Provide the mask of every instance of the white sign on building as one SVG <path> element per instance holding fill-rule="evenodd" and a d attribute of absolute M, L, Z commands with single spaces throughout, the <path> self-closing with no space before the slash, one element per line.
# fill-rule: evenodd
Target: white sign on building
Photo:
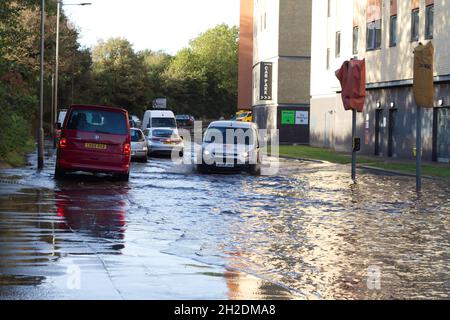
<path fill-rule="evenodd" d="M 309 112 L 307 111 L 296 111 L 295 124 L 298 125 L 308 125 L 309 123 Z"/>

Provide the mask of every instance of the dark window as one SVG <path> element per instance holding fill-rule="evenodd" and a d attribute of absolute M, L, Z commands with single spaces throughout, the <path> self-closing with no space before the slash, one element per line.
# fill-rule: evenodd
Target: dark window
<path fill-rule="evenodd" d="M 238 144 L 253 145 L 256 138 L 252 129 L 233 128 L 223 127 L 212 127 L 207 129 L 204 140 L 205 143 Z"/>
<path fill-rule="evenodd" d="M 396 46 L 397 42 L 397 15 L 394 15 L 390 17 L 390 25 L 389 42 L 389 46 L 392 47 Z"/>
<path fill-rule="evenodd" d="M 336 31 L 335 48 L 335 56 L 338 57 L 340 56 L 341 46 L 341 33 L 339 30 L 337 33 Z"/>
<path fill-rule="evenodd" d="M 69 120 L 67 129 L 108 134 L 116 134 L 123 135 L 128 134 L 127 121 L 125 114 L 121 112 L 116 112 L 100 110 L 74 109 Z"/>
<path fill-rule="evenodd" d="M 176 128 L 176 122 L 174 118 L 152 118 L 151 121 L 151 126 L 155 128 L 162 127 L 172 128 Z"/>
<path fill-rule="evenodd" d="M 434 10 L 434 5 L 430 5 L 426 7 L 426 19 L 425 34 L 425 38 L 428 39 L 432 39 L 433 37 L 433 30 Z"/>
<path fill-rule="evenodd" d="M 371 50 L 378 49 L 381 47 L 381 19 L 368 23 L 367 26 L 367 50 Z"/>
<path fill-rule="evenodd" d="M 411 41 L 418 41 L 419 39 L 419 9 L 414 9 L 411 14 Z"/>
<path fill-rule="evenodd" d="M 134 142 L 140 142 L 144 141 L 144 138 L 142 132 L 139 130 L 130 130 L 131 141 Z"/>
<path fill-rule="evenodd" d="M 152 134 L 155 137 L 169 138 L 174 136 L 174 131 L 172 130 L 154 130 Z"/>
<path fill-rule="evenodd" d="M 353 30 L 353 53 L 354 55 L 358 54 L 359 34 L 359 27 L 354 27 Z"/>

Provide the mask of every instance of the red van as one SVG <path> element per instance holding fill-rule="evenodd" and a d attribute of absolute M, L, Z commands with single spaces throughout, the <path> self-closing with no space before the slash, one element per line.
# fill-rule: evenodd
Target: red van
<path fill-rule="evenodd" d="M 123 109 L 111 107 L 82 105 L 72 105 L 69 109 L 62 128 L 61 136 L 58 147 L 55 171 L 55 179 L 61 178 L 65 173 L 76 171 L 107 173 L 111 173 L 117 176 L 121 181 L 128 181 L 130 164 L 131 152 L 130 129 L 128 121 L 128 112 Z"/>

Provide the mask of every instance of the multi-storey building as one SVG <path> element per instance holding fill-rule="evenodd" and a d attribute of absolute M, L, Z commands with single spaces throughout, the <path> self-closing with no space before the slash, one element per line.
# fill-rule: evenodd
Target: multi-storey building
<path fill-rule="evenodd" d="M 311 0 L 241 0 L 241 29 L 240 50 L 239 105 L 241 109 L 252 108 L 255 122 L 263 129 L 280 129 L 280 143 L 309 143 L 309 108 L 311 28 Z M 248 68 L 248 54 L 250 46 L 252 50 L 252 66 Z M 249 36 L 249 27 L 252 23 L 252 37 Z M 247 102 L 251 96 L 251 107 Z M 250 83 L 251 91 L 247 90 Z"/>
<path fill-rule="evenodd" d="M 424 159 L 449 163 L 450 149 L 450 1 L 443 0 L 314 0 L 312 8 L 311 114 L 310 142 L 312 146 L 327 147 L 342 151 L 349 151 L 351 147 L 351 112 L 344 111 L 340 95 L 340 85 L 334 74 L 344 61 L 355 57 L 366 60 L 366 103 L 364 112 L 358 115 L 358 134 L 362 139 L 362 152 L 386 157 L 411 158 L 415 142 L 416 105 L 413 96 L 412 86 L 413 70 L 413 50 L 421 41 L 424 45 L 431 40 L 435 48 L 434 67 L 435 95 L 435 107 L 422 113 Z"/>

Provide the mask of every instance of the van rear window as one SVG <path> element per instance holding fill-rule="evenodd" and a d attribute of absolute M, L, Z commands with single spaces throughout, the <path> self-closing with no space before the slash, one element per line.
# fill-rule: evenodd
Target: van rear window
<path fill-rule="evenodd" d="M 163 127 L 172 128 L 176 128 L 176 123 L 175 118 L 152 118 L 151 121 L 151 126 L 154 128 L 165 128 Z"/>
<path fill-rule="evenodd" d="M 117 112 L 93 109 L 94 110 L 84 109 L 76 109 L 72 111 L 68 124 L 67 129 L 107 134 L 125 135 L 128 134 L 127 121 L 125 114 L 121 112 Z"/>

